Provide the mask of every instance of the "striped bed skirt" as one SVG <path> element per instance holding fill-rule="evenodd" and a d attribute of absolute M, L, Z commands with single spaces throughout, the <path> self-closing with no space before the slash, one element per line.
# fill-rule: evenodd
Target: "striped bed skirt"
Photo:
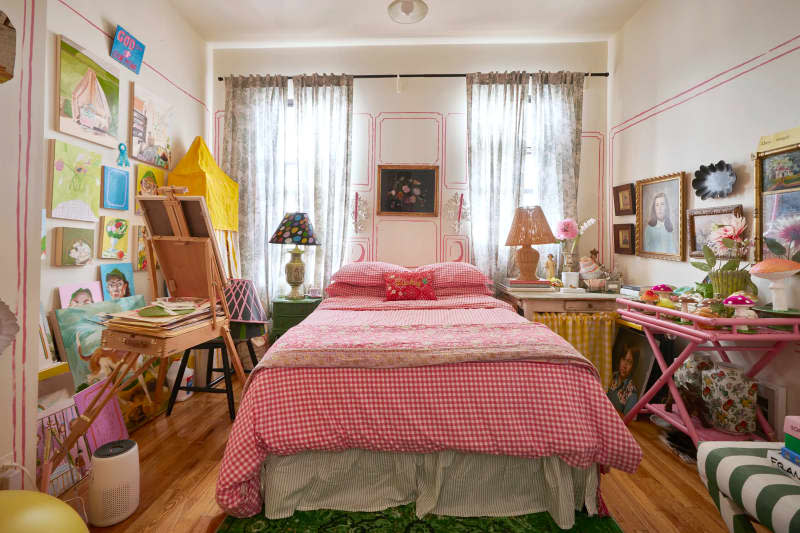
<path fill-rule="evenodd" d="M 784 444 L 779 442 L 709 442 L 700 443 L 697 454 L 697 464 L 699 473 L 730 532 L 735 533 L 750 533 L 755 531 L 749 519 L 753 518 L 776 533 L 800 533 L 800 484 L 781 473 L 773 466 L 767 456 L 768 450 L 779 450 Z"/>

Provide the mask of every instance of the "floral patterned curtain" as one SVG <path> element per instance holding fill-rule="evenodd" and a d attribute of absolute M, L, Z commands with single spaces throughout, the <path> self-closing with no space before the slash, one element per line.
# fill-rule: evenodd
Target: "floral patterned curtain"
<path fill-rule="evenodd" d="M 531 151 L 526 172 L 537 178 L 539 202 L 551 227 L 555 227 L 560 220 L 569 217 L 577 220 L 577 201 L 581 146 L 582 116 L 584 73 L 558 72 L 554 73 L 538 72 L 531 76 L 531 99 L 527 115 L 528 120 L 527 145 Z M 560 245 L 537 245 L 542 258 L 550 254 L 559 257 Z M 545 262 L 540 261 L 540 276 Z"/>
<path fill-rule="evenodd" d="M 519 200 L 525 155 L 525 108 L 528 92 L 530 75 L 524 72 L 493 73 L 469 73 L 466 78 L 467 98 L 467 167 L 472 218 L 470 225 L 470 236 L 471 255 L 476 266 L 489 276 L 497 281 L 507 277 L 510 248 L 504 245 Z"/>
<path fill-rule="evenodd" d="M 223 148 L 221 159 L 223 170 L 239 184 L 239 244 L 241 276 L 253 281 L 263 301 L 276 295 L 279 282 L 283 277 L 280 266 L 280 247 L 271 251 L 268 241 L 287 208 L 285 189 L 285 161 L 286 112 L 288 101 L 288 78 L 283 76 L 233 76 L 225 79 L 226 95 Z"/>

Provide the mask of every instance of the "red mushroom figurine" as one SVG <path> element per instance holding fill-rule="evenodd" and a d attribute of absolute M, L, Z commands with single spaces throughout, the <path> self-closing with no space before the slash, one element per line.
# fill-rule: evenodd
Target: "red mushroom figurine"
<path fill-rule="evenodd" d="M 744 319 L 753 317 L 748 312 L 749 308 L 756 303 L 750 298 L 743 294 L 733 294 L 723 301 L 724 305 L 734 308 L 734 317 Z M 741 325 L 739 325 L 734 327 L 738 331 L 745 331 L 748 327 Z"/>

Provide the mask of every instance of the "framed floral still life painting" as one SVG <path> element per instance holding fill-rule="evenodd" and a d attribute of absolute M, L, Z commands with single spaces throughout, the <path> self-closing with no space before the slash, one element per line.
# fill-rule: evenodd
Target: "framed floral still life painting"
<path fill-rule="evenodd" d="M 800 261 L 800 144 L 794 144 L 787 147 L 755 154 L 755 207 L 754 211 L 755 227 L 755 257 L 756 261 L 771 257 L 782 257 Z"/>
<path fill-rule="evenodd" d="M 613 187 L 614 211 L 615 216 L 633 215 L 636 212 L 635 207 L 635 188 L 634 184 L 626 184 Z"/>
<path fill-rule="evenodd" d="M 630 255 L 634 255 L 635 237 L 635 224 L 613 224 L 614 240 L 614 252 L 618 254 Z"/>
<path fill-rule="evenodd" d="M 378 165 L 377 216 L 427 216 L 434 217 L 438 216 L 438 189 L 439 167 L 423 165 Z"/>
<path fill-rule="evenodd" d="M 689 256 L 695 258 L 704 258 L 703 246 L 707 244 L 714 250 L 718 258 L 731 259 L 739 257 L 734 250 L 721 247 L 717 244 L 721 238 L 730 236 L 722 230 L 727 230 L 744 232 L 747 226 L 734 228 L 734 224 L 737 218 L 744 224 L 743 217 L 744 217 L 742 205 L 730 205 L 712 208 L 692 209 L 687 211 L 687 228 L 689 244 Z"/>
<path fill-rule="evenodd" d="M 685 186 L 683 172 L 636 181 L 636 240 L 635 245 L 636 255 L 644 257 L 676 261 L 685 260 L 684 238 L 685 230 L 684 208 Z"/>

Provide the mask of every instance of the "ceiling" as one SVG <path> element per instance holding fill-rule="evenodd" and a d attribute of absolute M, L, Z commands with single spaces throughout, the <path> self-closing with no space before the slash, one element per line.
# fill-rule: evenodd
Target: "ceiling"
<path fill-rule="evenodd" d="M 421 23 L 408 25 L 396 24 L 389 19 L 386 9 L 391 0 L 170 0 L 173 5 L 204 39 L 216 45 L 238 42 L 251 46 L 292 46 L 315 45 L 379 44 L 514 42 L 604 40 L 617 31 L 635 13 L 645 0 L 426 0 L 430 8 L 428 15 Z"/>

